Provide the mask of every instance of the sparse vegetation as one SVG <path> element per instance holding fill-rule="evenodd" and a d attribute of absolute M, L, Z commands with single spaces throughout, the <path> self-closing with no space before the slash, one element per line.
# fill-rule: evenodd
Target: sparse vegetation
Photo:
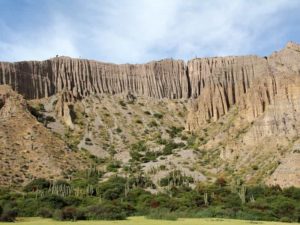
<path fill-rule="evenodd" d="M 153 114 L 154 117 L 158 119 L 162 119 L 163 118 L 163 114 L 161 113 L 157 113 L 157 112 Z"/>

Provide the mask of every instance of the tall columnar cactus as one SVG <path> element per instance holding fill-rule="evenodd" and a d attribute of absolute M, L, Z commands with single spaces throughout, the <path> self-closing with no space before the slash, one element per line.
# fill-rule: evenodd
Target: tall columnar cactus
<path fill-rule="evenodd" d="M 246 202 L 246 187 L 245 186 L 241 186 L 240 190 L 239 190 L 238 194 L 241 200 L 242 204 L 245 204 Z"/>
<path fill-rule="evenodd" d="M 204 196 L 204 202 L 205 206 L 208 206 L 209 204 L 208 198 L 208 194 L 209 193 L 205 192 L 203 198 Z"/>

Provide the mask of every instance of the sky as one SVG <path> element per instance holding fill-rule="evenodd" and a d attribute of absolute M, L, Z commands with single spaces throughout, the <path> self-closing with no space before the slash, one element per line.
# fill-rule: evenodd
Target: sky
<path fill-rule="evenodd" d="M 107 62 L 120 63 L 140 63 L 167 58 L 188 60 L 197 57 L 207 57 L 233 55 L 246 55 L 253 54 L 265 56 L 284 47 L 288 41 L 300 42 L 300 0 L 160 0 L 0 0 L 0 61 L 44 60 L 59 55 L 91 59 Z"/>

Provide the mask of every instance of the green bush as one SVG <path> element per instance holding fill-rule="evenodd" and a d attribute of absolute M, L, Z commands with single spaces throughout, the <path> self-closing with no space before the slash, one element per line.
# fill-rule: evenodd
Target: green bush
<path fill-rule="evenodd" d="M 124 195 L 126 179 L 121 177 L 111 177 L 110 179 L 102 183 L 101 184 L 98 189 L 99 193 L 100 194 L 102 195 L 104 199 L 110 200 L 114 200 L 119 198 Z"/>
<path fill-rule="evenodd" d="M 166 130 L 166 131 L 170 136 L 171 138 L 175 138 L 176 137 L 180 134 L 181 134 L 181 132 L 185 129 L 182 127 L 177 127 L 173 126 Z"/>
<path fill-rule="evenodd" d="M 35 196 L 27 196 L 26 198 L 22 199 L 18 199 L 17 202 L 17 206 L 19 210 L 19 215 L 24 217 L 31 216 L 29 217 L 37 216 L 36 214 L 41 206 L 40 205 L 40 200 L 35 198 Z"/>
<path fill-rule="evenodd" d="M 114 161 L 110 163 L 106 166 L 108 167 L 106 168 L 108 172 L 117 172 L 120 167 L 121 169 L 121 162 L 119 161 Z"/>
<path fill-rule="evenodd" d="M 52 209 L 46 208 L 41 208 L 37 213 L 37 215 L 43 218 L 52 218 L 53 214 Z"/>
<path fill-rule="evenodd" d="M 262 185 L 248 186 L 244 204 L 240 198 L 238 192 L 242 185 L 238 183 L 230 187 L 224 179 L 218 179 L 212 184 L 198 184 L 194 191 L 189 184 L 193 179 L 175 170 L 170 172 L 161 182 L 162 186 L 168 186 L 163 193 L 152 194 L 144 190 L 149 187 L 156 188 L 151 179 L 142 173 L 138 173 L 141 169 L 138 162 L 133 162 L 134 173 L 130 170 L 127 178 L 115 176 L 104 182 L 99 182 L 99 171 L 93 167 L 87 170 L 76 173 L 74 180 L 67 182 L 63 180 L 55 182 L 55 186 L 71 188 L 68 196 L 51 194 L 53 185 L 47 190 L 47 182 L 34 181 L 29 185 L 28 192 L 14 192 L 7 189 L 0 188 L 0 212 L 1 220 L 13 221 L 17 211 L 19 216 L 34 216 L 51 217 L 63 220 L 94 219 L 122 219 L 132 215 L 142 215 L 159 219 L 174 219 L 184 217 L 210 217 L 231 218 L 251 220 L 266 220 L 296 222 L 300 222 L 299 189 L 294 187 L 283 189 L 277 186 L 271 187 Z M 143 141 L 133 148 L 141 153 L 141 161 L 152 157 Z"/>
<path fill-rule="evenodd" d="M 43 207 L 55 209 L 60 209 L 66 206 L 68 204 L 65 201 L 64 197 L 53 195 L 47 195 L 45 196 L 40 198 L 40 203 L 41 207 Z"/>
<path fill-rule="evenodd" d="M 292 219 L 288 217 L 282 217 L 282 219 L 281 217 L 279 221 L 282 222 L 290 223 L 294 221 L 290 220 Z"/>
<path fill-rule="evenodd" d="M 40 190 L 48 189 L 50 186 L 50 182 L 43 178 L 40 178 L 33 180 L 28 184 L 24 187 L 24 191 L 27 192 L 32 192 Z"/>
<path fill-rule="evenodd" d="M 163 118 L 163 114 L 159 113 L 154 113 L 153 116 L 158 119 L 162 119 Z"/>
<path fill-rule="evenodd" d="M 151 120 L 153 121 L 149 121 L 151 122 L 147 125 L 150 127 L 157 127 L 158 125 L 158 124 L 155 120 Z"/>
<path fill-rule="evenodd" d="M 163 149 L 163 150 L 162 154 L 165 155 L 169 155 L 173 153 L 173 149 L 174 150 L 178 148 L 186 146 L 182 143 L 176 143 L 171 140 L 169 141 L 168 141 Z"/>
<path fill-rule="evenodd" d="M 81 210 L 76 209 L 78 208 L 72 207 L 66 207 L 62 209 L 57 211 L 56 212 L 54 216 L 54 220 L 55 219 L 62 221 L 77 221 L 78 219 L 83 220 L 85 219 L 85 213 Z"/>
<path fill-rule="evenodd" d="M 101 204 L 88 207 L 86 213 L 88 219 L 99 220 L 122 220 L 126 219 L 126 212 L 122 206 L 121 204 L 117 203 L 110 202 L 106 202 Z"/>
<path fill-rule="evenodd" d="M 17 209 L 4 209 L 1 214 L 0 217 L 0 221 L 5 222 L 13 222 L 15 221 L 18 214 L 18 213 Z"/>
<path fill-rule="evenodd" d="M 122 100 L 120 100 L 119 103 L 124 109 L 126 107 L 126 103 Z"/>
<path fill-rule="evenodd" d="M 300 188 L 292 187 L 290 187 L 283 190 L 283 195 L 289 198 L 292 198 L 300 201 Z"/>

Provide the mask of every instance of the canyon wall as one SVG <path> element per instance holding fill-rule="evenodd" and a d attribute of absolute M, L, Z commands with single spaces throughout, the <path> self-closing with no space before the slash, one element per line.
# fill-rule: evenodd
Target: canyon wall
<path fill-rule="evenodd" d="M 183 61 L 179 60 L 162 60 L 145 64 L 133 65 L 128 64 L 118 65 L 86 60 L 74 59 L 67 57 L 57 57 L 44 61 L 34 61 L 11 63 L 0 63 L 0 84 L 7 84 L 12 85 L 13 89 L 24 95 L 27 99 L 31 99 L 47 97 L 59 92 L 64 91 L 72 92 L 75 97 L 82 98 L 89 95 L 100 93 L 107 93 L 111 94 L 124 93 L 130 93 L 134 95 L 139 95 L 156 98 L 188 98 L 188 79 Z"/>
<path fill-rule="evenodd" d="M 274 105 L 276 99 L 281 98 L 293 99 L 291 94 L 297 91 L 295 85 L 300 73 L 300 46 L 291 42 L 283 50 L 274 53 L 268 57 L 247 56 L 233 57 L 221 57 L 194 59 L 185 64 L 183 60 L 167 60 L 155 61 L 145 64 L 127 64 L 119 65 L 86 60 L 74 59 L 67 57 L 58 57 L 43 61 L 33 61 L 10 63 L 0 62 L 0 84 L 9 84 L 15 90 L 22 94 L 28 99 L 33 99 L 47 97 L 60 92 L 67 92 L 72 94 L 77 100 L 90 95 L 101 93 L 118 94 L 122 93 L 155 98 L 159 99 L 163 98 L 176 99 L 182 98 L 187 99 L 193 99 L 186 127 L 190 130 L 194 130 L 211 121 L 216 121 L 225 114 L 234 106 L 247 111 L 245 115 L 250 121 L 264 113 L 269 105 Z M 292 92 L 288 92 L 288 87 L 292 88 Z"/>
<path fill-rule="evenodd" d="M 300 85 L 299 81 L 300 75 L 300 46 L 289 42 L 283 50 L 274 53 L 269 57 L 262 58 L 254 56 L 238 57 L 231 57 L 203 59 L 195 59 L 188 62 L 189 78 L 191 82 L 192 97 L 193 96 L 198 98 L 193 102 L 188 118 L 187 127 L 190 130 L 195 130 L 208 122 L 216 121 L 228 112 L 232 107 L 236 107 L 243 116 L 251 122 L 271 108 L 273 117 L 278 119 L 278 110 L 282 116 L 284 112 L 292 110 L 294 115 L 300 107 Z"/>

